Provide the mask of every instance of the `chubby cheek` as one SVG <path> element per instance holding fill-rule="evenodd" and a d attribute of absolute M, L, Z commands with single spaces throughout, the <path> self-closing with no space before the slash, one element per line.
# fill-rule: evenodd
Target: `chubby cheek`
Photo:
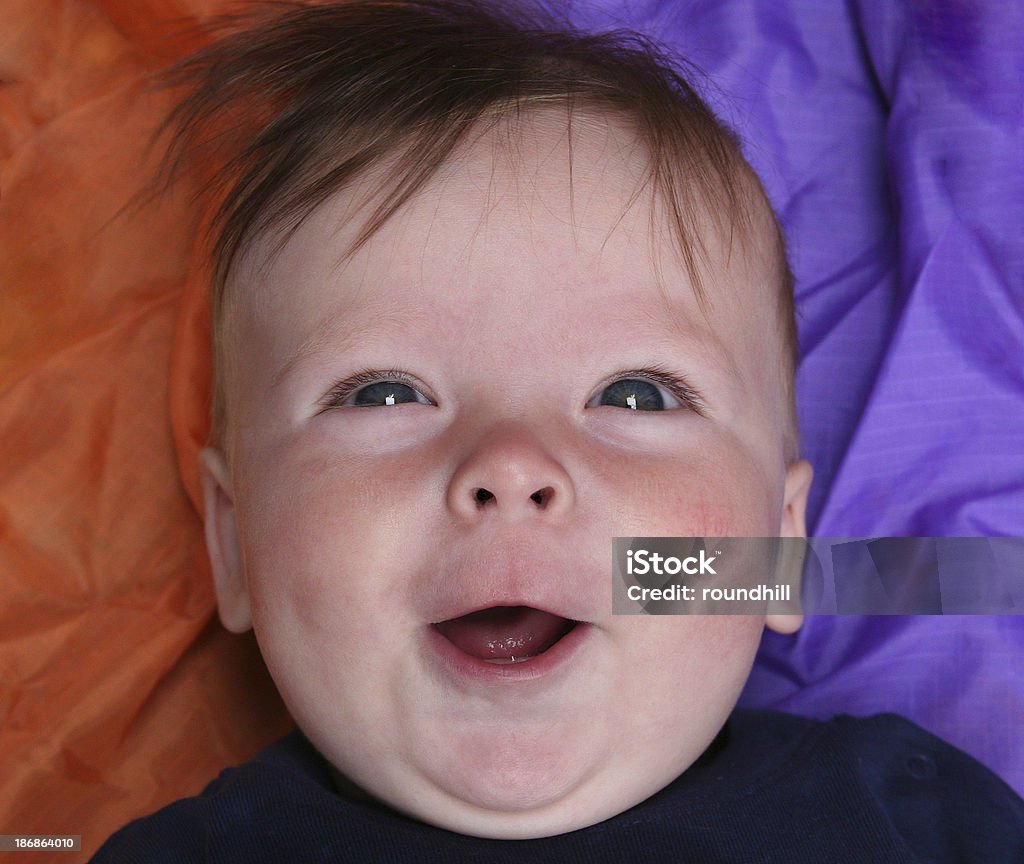
<path fill-rule="evenodd" d="M 638 536 L 773 536 L 778 533 L 782 508 L 784 473 L 780 464 L 778 471 L 731 436 L 708 437 L 688 443 L 674 452 L 634 459 L 608 459 L 600 466 L 600 482 L 605 488 L 614 490 L 616 532 L 620 536 L 631 534 Z"/>
<path fill-rule="evenodd" d="M 654 754 L 666 764 L 651 764 L 651 771 L 666 771 L 670 777 L 685 769 L 700 755 L 726 720 L 746 680 L 763 628 L 763 618 L 756 616 L 643 616 L 618 616 L 611 626 L 614 639 L 621 645 L 630 677 L 619 692 L 630 694 L 630 698 L 622 701 L 622 726 L 634 759 L 643 764 Z"/>
<path fill-rule="evenodd" d="M 316 447 L 286 446 L 246 455 L 245 464 L 259 469 L 240 472 L 238 526 L 255 628 L 265 657 L 282 691 L 288 691 L 290 679 L 322 675 L 321 686 L 329 685 L 342 670 L 355 667 L 367 674 L 386 668 L 388 640 L 380 639 L 383 626 L 394 632 L 412 624 L 408 580 L 402 566 L 425 554 L 429 535 L 421 520 L 427 506 L 413 492 L 425 485 L 417 476 L 417 460 L 397 458 L 384 465 L 354 456 L 326 455 Z M 302 666 L 301 675 L 292 676 L 288 670 Z"/>
<path fill-rule="evenodd" d="M 747 670 L 742 668 L 742 662 L 756 651 L 763 625 L 763 618 L 752 615 L 689 615 L 667 616 L 632 615 L 615 617 L 618 628 L 617 638 L 621 639 L 632 664 L 650 680 L 664 679 L 708 685 L 708 680 L 702 677 L 710 672 L 715 682 L 723 679 L 722 686 L 729 687 L 737 682 L 742 686 Z"/>

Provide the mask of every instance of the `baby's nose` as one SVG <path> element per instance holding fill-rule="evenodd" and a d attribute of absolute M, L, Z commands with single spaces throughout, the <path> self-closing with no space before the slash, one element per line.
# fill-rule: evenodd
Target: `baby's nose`
<path fill-rule="evenodd" d="M 462 519 L 479 519 L 489 512 L 508 518 L 525 518 L 542 514 L 546 518 L 553 518 L 570 510 L 574 503 L 574 487 L 568 471 L 529 429 L 516 428 L 490 432 L 482 438 L 458 467 L 447 489 L 447 507 Z"/>

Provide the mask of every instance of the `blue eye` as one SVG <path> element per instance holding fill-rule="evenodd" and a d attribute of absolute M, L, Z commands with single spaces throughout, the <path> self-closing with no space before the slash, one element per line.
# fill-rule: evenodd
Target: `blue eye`
<path fill-rule="evenodd" d="M 384 407 L 412 403 L 431 405 L 435 404 L 415 387 L 411 381 L 407 382 L 400 379 L 400 374 L 394 371 L 386 373 L 370 371 L 364 371 L 336 384 L 320 403 L 322 409 L 358 407 Z"/>
<path fill-rule="evenodd" d="M 703 397 L 684 376 L 658 366 L 621 371 L 619 377 L 606 385 L 587 402 L 585 407 L 590 408 L 605 406 L 637 411 L 662 412 L 684 409 L 701 416 L 707 416 Z"/>
<path fill-rule="evenodd" d="M 641 411 L 663 411 L 680 407 L 679 401 L 664 388 L 646 380 L 629 378 L 616 381 L 604 388 L 598 398 L 596 404 Z"/>
<path fill-rule="evenodd" d="M 426 399 L 413 388 L 403 383 L 390 381 L 381 381 L 362 387 L 351 396 L 349 404 L 360 407 L 373 406 L 386 406 L 414 402 L 428 403 Z"/>

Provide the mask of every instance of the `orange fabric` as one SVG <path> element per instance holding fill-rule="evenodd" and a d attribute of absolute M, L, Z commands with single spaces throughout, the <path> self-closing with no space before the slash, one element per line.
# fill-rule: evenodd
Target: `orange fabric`
<path fill-rule="evenodd" d="M 249 638 L 231 637 L 217 624 L 198 511 L 195 455 L 205 435 L 209 363 L 202 268 L 193 262 L 198 218 L 185 186 L 158 201 L 132 208 L 132 199 L 154 170 L 159 153 L 146 153 L 148 137 L 170 101 L 146 91 L 147 75 L 195 43 L 169 35 L 226 8 L 216 0 L 8 0 L 0 6 L 0 770 L 0 833 L 71 833 L 83 835 L 83 855 L 60 854 L 59 861 L 84 860 L 122 823 L 184 795 L 194 794 L 224 766 L 247 759 L 291 724 Z"/>

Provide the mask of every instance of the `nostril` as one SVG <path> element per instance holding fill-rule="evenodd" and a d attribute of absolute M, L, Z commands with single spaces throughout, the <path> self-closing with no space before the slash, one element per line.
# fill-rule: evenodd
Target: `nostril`
<path fill-rule="evenodd" d="M 541 509 L 544 509 L 550 502 L 554 495 L 554 491 L 552 487 L 548 486 L 534 492 L 529 498 Z"/>
<path fill-rule="evenodd" d="M 545 509 L 551 502 L 555 494 L 554 487 L 547 486 L 537 490 L 529 496 L 530 500 L 541 510 Z M 483 509 L 489 505 L 497 503 L 497 499 L 494 493 L 483 487 L 479 487 L 473 490 L 472 495 L 475 504 L 478 509 Z"/>

